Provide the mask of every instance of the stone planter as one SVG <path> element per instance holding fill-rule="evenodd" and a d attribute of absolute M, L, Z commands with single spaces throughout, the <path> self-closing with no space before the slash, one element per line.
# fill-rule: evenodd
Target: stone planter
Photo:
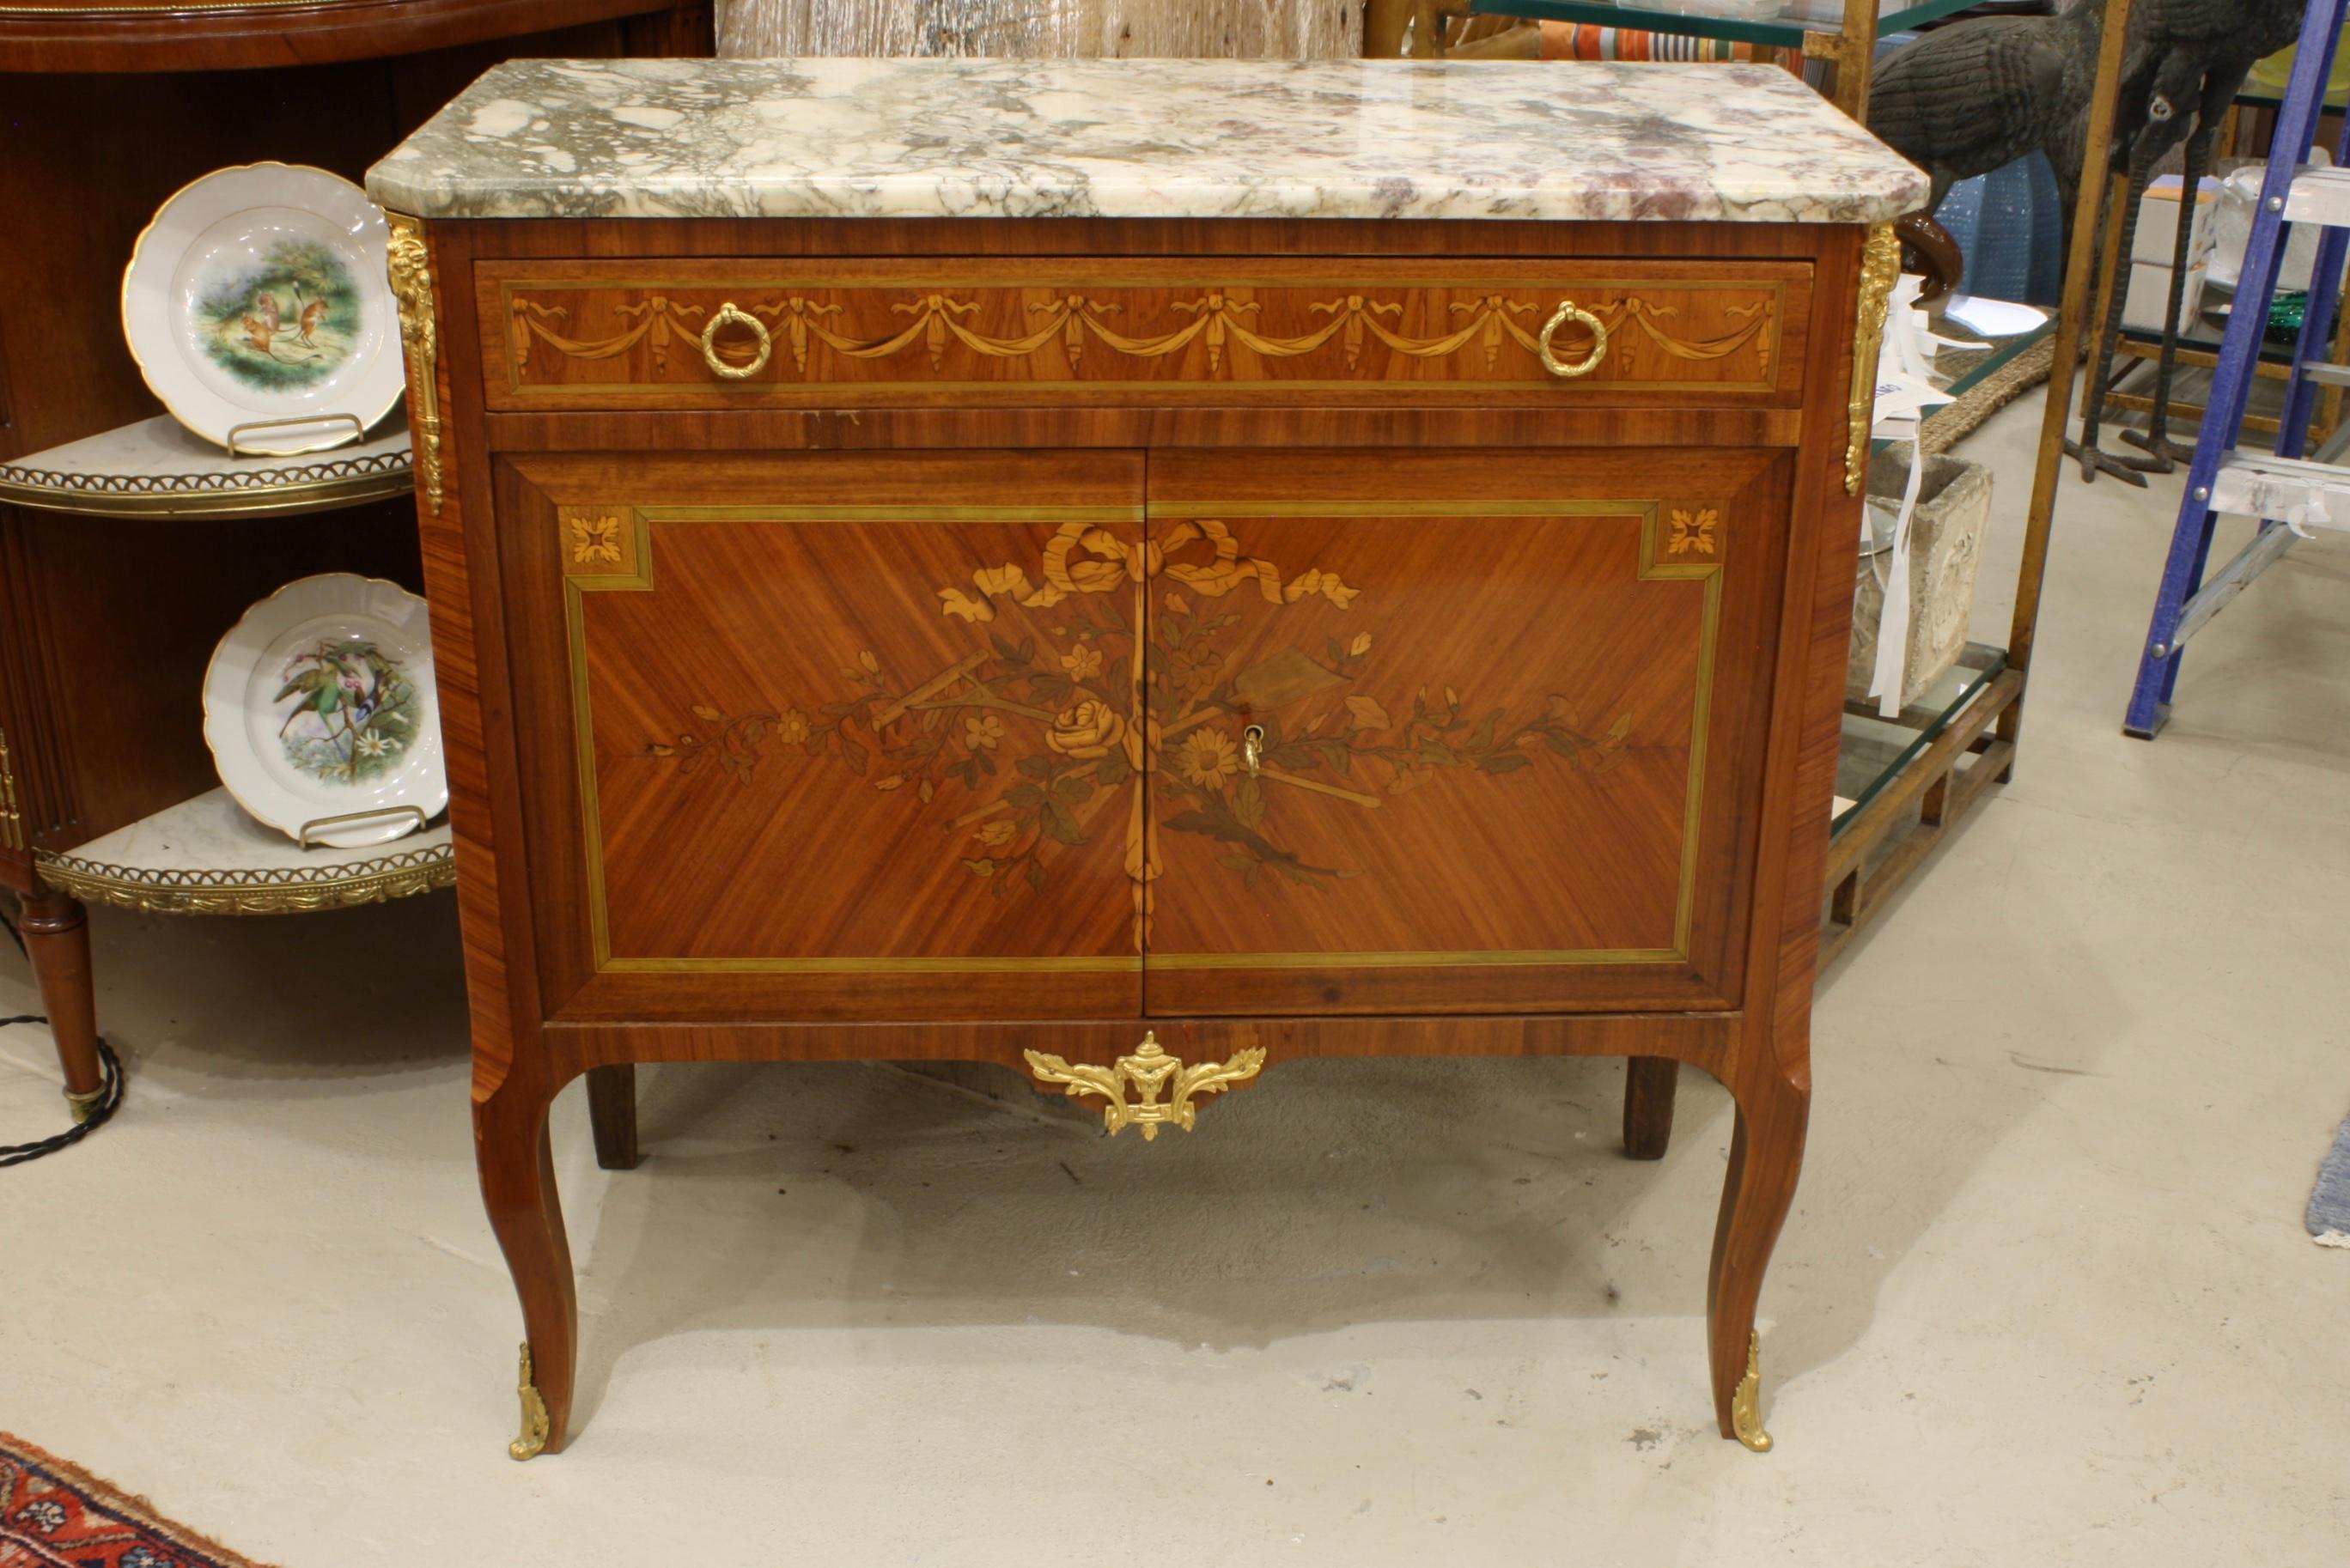
<path fill-rule="evenodd" d="M 1929 454 L 1912 525 L 1909 564 L 1912 605 L 1901 706 L 1910 706 L 1955 665 L 1965 645 L 1991 500 L 1991 473 L 1988 468 L 1945 455 Z M 1869 507 L 1874 537 L 1860 554 L 1856 573 L 1854 621 L 1847 669 L 1847 698 L 1866 701 L 1875 670 L 1885 597 L 1885 575 L 1891 558 L 1890 515 Z M 1873 501 L 1897 503 L 1906 488 L 1910 448 L 1903 443 L 1880 453 L 1871 465 L 1867 493 Z"/>

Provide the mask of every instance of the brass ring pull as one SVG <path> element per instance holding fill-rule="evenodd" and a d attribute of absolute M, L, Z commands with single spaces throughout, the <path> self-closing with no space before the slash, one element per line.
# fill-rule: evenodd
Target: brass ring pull
<path fill-rule="evenodd" d="M 754 377 L 768 364 L 772 351 L 772 336 L 757 318 L 730 301 L 722 305 L 703 330 L 700 339 L 702 354 L 710 369 L 722 378 L 739 380 Z M 746 366 L 732 366 L 719 358 L 714 340 L 721 328 L 730 324 L 743 326 L 754 335 L 757 344 L 756 355 Z"/>
<path fill-rule="evenodd" d="M 1243 754 L 1248 775 L 1253 778 L 1258 776 L 1263 755 L 1265 732 L 1262 726 L 1252 724 L 1243 730 Z"/>
<path fill-rule="evenodd" d="M 1579 307 L 1571 300 L 1564 300 L 1545 325 L 1536 343 L 1542 365 L 1552 374 L 1564 379 L 1578 378 L 1588 374 L 1602 362 L 1607 353 L 1608 337 L 1605 324 L 1594 314 Z M 1595 342 L 1587 356 L 1579 362 L 1571 364 L 1561 361 L 1552 351 L 1551 339 L 1556 331 L 1570 319 L 1578 322 L 1594 333 Z"/>

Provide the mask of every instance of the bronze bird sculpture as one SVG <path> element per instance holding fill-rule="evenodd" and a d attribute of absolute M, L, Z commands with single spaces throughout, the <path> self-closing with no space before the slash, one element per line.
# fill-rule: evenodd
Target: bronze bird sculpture
<path fill-rule="evenodd" d="M 2086 478 L 2101 468 L 2143 484 L 2142 472 L 2170 472 L 2192 452 L 2168 439 L 2169 398 L 2176 365 L 2197 192 L 2209 165 L 2217 130 L 2254 64 L 2296 40 L 2308 0 L 2137 0 L 2124 65 L 2126 81 L 2137 86 L 2144 107 L 2138 130 L 2128 150 L 2129 201 L 2123 233 L 2133 235 L 2144 185 L 2158 161 L 2183 141 L 2183 185 L 2159 362 L 2147 431 L 2125 431 L 2122 437 L 2146 451 L 2146 458 L 2113 459 L 2096 450 L 2113 346 L 2118 338 L 2123 288 L 2116 286 L 2101 337 L 2078 448 Z"/>
<path fill-rule="evenodd" d="M 1872 83 L 1867 124 L 1878 137 L 1929 172 L 1932 182 L 1927 211 L 1931 213 L 1956 182 L 1994 171 L 2036 150 L 2048 151 L 2059 183 L 2064 221 L 2069 226 L 2080 170 L 2077 152 L 2068 161 L 2060 152 L 2090 99 L 2103 18 L 2103 0 L 2080 0 L 2057 16 L 2003 15 L 1973 18 L 1936 29 L 1891 54 L 1879 67 Z"/>

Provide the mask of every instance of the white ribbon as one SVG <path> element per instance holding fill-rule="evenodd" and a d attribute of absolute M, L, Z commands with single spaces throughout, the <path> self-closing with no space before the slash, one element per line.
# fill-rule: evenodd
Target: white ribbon
<path fill-rule="evenodd" d="M 1910 559 L 1915 513 L 1921 487 L 1924 454 L 1918 435 L 1913 432 L 1907 483 L 1894 527 L 1891 548 L 1883 556 L 1886 566 L 1874 670 L 1868 695 L 1877 699 L 1880 716 L 1897 718 L 1901 709 L 1912 615 Z"/>

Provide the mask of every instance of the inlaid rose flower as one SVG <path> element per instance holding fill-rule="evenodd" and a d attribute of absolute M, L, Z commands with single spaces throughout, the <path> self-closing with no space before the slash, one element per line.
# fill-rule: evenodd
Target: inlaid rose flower
<path fill-rule="evenodd" d="M 1122 741 L 1127 730 L 1127 722 L 1105 702 L 1087 699 L 1060 712 L 1045 739 L 1049 748 L 1074 760 L 1100 759 Z"/>

